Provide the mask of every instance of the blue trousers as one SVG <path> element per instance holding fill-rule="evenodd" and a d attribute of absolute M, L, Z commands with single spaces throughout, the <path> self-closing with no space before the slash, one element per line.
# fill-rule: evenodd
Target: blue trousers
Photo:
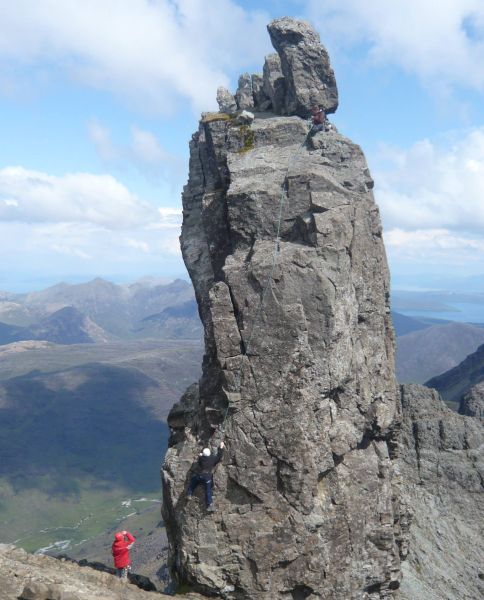
<path fill-rule="evenodd" d="M 191 497 L 195 489 L 199 484 L 203 483 L 205 487 L 205 491 L 206 503 L 207 507 L 212 504 L 212 477 L 208 475 L 204 474 L 197 474 L 192 477 L 190 483 L 188 491 L 188 496 Z"/>

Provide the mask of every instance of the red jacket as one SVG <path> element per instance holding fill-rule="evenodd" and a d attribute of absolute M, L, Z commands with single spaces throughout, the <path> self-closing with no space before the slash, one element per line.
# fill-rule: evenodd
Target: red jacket
<path fill-rule="evenodd" d="M 130 560 L 129 551 L 133 544 L 136 539 L 127 531 L 126 536 L 127 540 L 115 540 L 112 545 L 112 556 L 113 554 L 115 568 L 121 569 L 126 567 L 130 564 Z"/>

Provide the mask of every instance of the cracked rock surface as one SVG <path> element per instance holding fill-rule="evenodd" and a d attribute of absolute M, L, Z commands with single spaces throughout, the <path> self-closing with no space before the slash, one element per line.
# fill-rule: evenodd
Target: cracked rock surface
<path fill-rule="evenodd" d="M 411 533 L 403 552 L 409 556 L 403 564 L 403 578 L 398 597 L 404 600 L 475 600 L 484 597 L 484 536 L 482 516 L 484 512 L 483 482 L 484 474 L 482 421 L 478 418 L 458 415 L 446 406 L 436 391 L 419 385 L 402 385 L 402 407 L 403 417 L 397 470 L 402 482 L 401 496 L 402 508 L 402 519 Z"/>
<path fill-rule="evenodd" d="M 183 193 L 184 216 L 181 243 L 184 259 L 194 286 L 205 333 L 204 372 L 198 385 L 192 385 L 170 415 L 171 438 L 162 473 L 164 490 L 163 513 L 170 544 L 170 566 L 176 579 L 202 592 L 227 598 L 271 600 L 285 599 L 370 600 L 392 597 L 400 579 L 398 504 L 392 486 L 391 439 L 400 414 L 394 375 L 394 340 L 388 305 L 389 277 L 382 239 L 380 217 L 372 195 L 373 184 L 361 148 L 333 130 L 321 132 L 305 142 L 307 127 L 302 117 L 258 113 L 252 125 L 239 126 L 225 115 L 203 119 L 191 142 L 189 181 Z M 214 476 L 215 511 L 206 512 L 200 487 L 197 498 L 187 502 L 186 492 L 193 464 L 203 446 L 215 448 L 224 436 L 227 451 Z M 282 188 L 285 195 L 277 259 L 269 288 L 267 284 L 273 263 L 273 253 Z"/>

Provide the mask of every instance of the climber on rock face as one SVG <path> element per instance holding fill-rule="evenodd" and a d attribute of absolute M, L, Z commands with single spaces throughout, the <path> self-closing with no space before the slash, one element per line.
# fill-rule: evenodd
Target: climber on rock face
<path fill-rule="evenodd" d="M 212 496 L 213 474 L 214 468 L 221 460 L 223 456 L 224 442 L 221 441 L 217 454 L 213 454 L 209 448 L 204 448 L 202 452 L 199 455 L 197 463 L 198 472 L 192 476 L 187 494 L 189 499 L 193 497 L 193 493 L 195 489 L 199 484 L 203 483 L 205 487 L 206 505 L 208 510 L 212 510 Z"/>
<path fill-rule="evenodd" d="M 319 105 L 315 104 L 311 107 L 311 116 L 312 122 L 311 135 L 319 131 L 325 131 L 328 127 L 329 124 L 327 120 L 326 114 L 323 109 L 321 109 Z"/>

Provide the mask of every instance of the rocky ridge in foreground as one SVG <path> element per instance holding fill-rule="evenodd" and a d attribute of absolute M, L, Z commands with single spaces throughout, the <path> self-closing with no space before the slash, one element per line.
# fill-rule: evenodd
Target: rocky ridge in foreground
<path fill-rule="evenodd" d="M 134 585 L 122 582 L 113 575 L 95 570 L 89 567 L 80 567 L 76 564 L 41 555 L 32 555 L 11 545 L 0 544 L 0 599 L 5 600 L 154 600 L 167 600 L 173 596 L 143 591 Z M 182 596 L 187 600 L 203 600 L 198 594 L 187 594 Z"/>

